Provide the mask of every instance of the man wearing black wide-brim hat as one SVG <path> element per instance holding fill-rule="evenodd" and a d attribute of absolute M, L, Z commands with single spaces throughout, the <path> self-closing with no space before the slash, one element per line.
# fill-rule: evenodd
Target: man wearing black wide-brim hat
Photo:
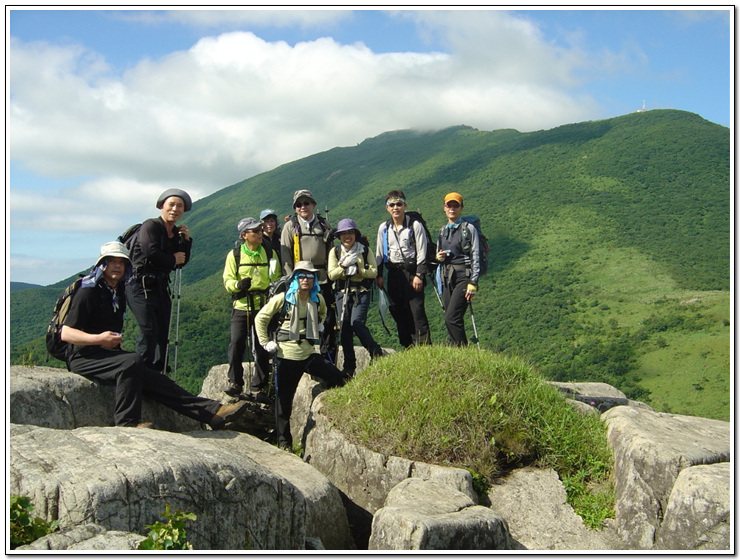
<path fill-rule="evenodd" d="M 169 291 L 170 273 L 178 267 L 182 267 L 189 261 L 192 245 L 188 225 L 175 223 L 192 207 L 191 198 L 184 190 L 172 188 L 163 192 L 157 200 L 156 207 L 161 210 L 160 216 L 143 222 L 131 247 L 131 258 L 134 268 L 134 277 L 126 284 L 126 293 L 130 308 L 136 319 L 139 329 L 136 344 L 136 351 L 147 366 L 160 371 L 164 371 L 172 303 Z"/>

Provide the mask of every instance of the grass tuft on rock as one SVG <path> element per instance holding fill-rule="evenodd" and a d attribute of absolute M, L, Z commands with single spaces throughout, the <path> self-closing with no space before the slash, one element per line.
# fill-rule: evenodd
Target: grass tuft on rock
<path fill-rule="evenodd" d="M 491 482 L 513 468 L 528 464 L 555 469 L 565 484 L 569 502 L 590 527 L 600 527 L 604 518 L 613 516 L 612 454 L 607 444 L 604 424 L 596 417 L 583 416 L 570 406 L 557 389 L 547 384 L 531 364 L 519 358 L 476 349 L 433 345 L 414 348 L 376 360 L 349 384 L 326 394 L 326 411 L 335 426 L 351 439 L 376 452 L 431 463 L 465 468 Z"/>

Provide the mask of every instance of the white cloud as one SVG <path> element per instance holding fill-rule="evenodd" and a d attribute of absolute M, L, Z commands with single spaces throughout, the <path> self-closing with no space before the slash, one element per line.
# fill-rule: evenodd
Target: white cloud
<path fill-rule="evenodd" d="M 283 163 L 337 146 L 354 144 L 382 132 L 406 128 L 434 129 L 463 124 L 487 130 L 506 128 L 537 130 L 584 119 L 596 112 L 595 102 L 571 94 L 578 70 L 586 63 L 580 50 L 548 45 L 534 24 L 500 11 L 403 12 L 403 17 L 414 17 L 422 30 L 442 36 L 449 53 L 375 53 L 362 44 L 342 45 L 329 37 L 301 43 L 267 42 L 252 33 L 237 31 L 204 37 L 190 48 L 156 59 L 144 59 L 119 75 L 97 54 L 77 45 L 22 42 L 11 37 L 9 44 L 10 89 L 7 124 L 10 160 L 37 174 L 65 178 L 85 177 L 78 185 L 51 196 L 51 209 L 38 218 L 32 210 L 40 195 L 15 188 L 11 193 L 11 227 L 35 229 L 43 221 L 47 227 L 110 233 L 112 219 L 143 213 L 148 216 L 159 192 L 172 186 L 186 189 L 195 199 Z M 343 12 L 263 12 L 167 12 L 161 16 L 215 25 L 218 18 L 274 18 L 267 22 L 276 26 L 281 18 L 295 25 L 327 24 L 347 15 Z"/>

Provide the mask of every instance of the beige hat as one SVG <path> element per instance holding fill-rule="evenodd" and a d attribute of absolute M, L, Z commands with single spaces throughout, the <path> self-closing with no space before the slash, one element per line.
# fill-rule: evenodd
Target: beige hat
<path fill-rule="evenodd" d="M 121 257 L 126 259 L 130 264 L 130 257 L 128 248 L 122 243 L 118 241 L 111 241 L 102 245 L 100 249 L 100 255 L 95 265 L 97 267 L 106 257 Z"/>
<path fill-rule="evenodd" d="M 294 267 L 293 274 L 295 275 L 298 271 L 306 272 L 315 273 L 319 270 L 315 268 L 310 261 L 299 261 Z"/>
<path fill-rule="evenodd" d="M 304 189 L 302 190 L 295 191 L 293 198 L 293 207 L 295 204 L 300 198 L 307 198 L 311 200 L 316 205 L 316 201 L 309 190 Z"/>

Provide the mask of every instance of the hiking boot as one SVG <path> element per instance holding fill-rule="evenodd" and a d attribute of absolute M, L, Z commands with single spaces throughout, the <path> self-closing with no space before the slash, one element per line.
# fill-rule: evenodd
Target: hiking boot
<path fill-rule="evenodd" d="M 243 390 L 243 385 L 240 385 L 233 382 L 229 382 L 229 384 L 224 391 L 227 395 L 234 397 L 239 397 Z"/>
<path fill-rule="evenodd" d="M 258 391 L 256 392 L 252 392 L 248 395 L 249 399 L 257 403 L 264 404 L 269 405 L 267 404 L 272 404 L 272 400 L 262 391 Z"/>
<path fill-rule="evenodd" d="M 246 406 L 246 401 L 238 401 L 237 403 L 220 406 L 216 413 L 208 424 L 214 429 L 223 429 L 227 423 L 235 421 L 239 417 L 246 411 L 245 404 Z"/>
<path fill-rule="evenodd" d="M 147 429 L 153 429 L 155 425 L 151 422 L 140 422 L 134 427 L 138 428 Z"/>
<path fill-rule="evenodd" d="M 280 441 L 278 444 L 278 448 L 285 451 L 290 452 L 292 452 L 292 445 L 289 443 L 285 441 Z"/>

